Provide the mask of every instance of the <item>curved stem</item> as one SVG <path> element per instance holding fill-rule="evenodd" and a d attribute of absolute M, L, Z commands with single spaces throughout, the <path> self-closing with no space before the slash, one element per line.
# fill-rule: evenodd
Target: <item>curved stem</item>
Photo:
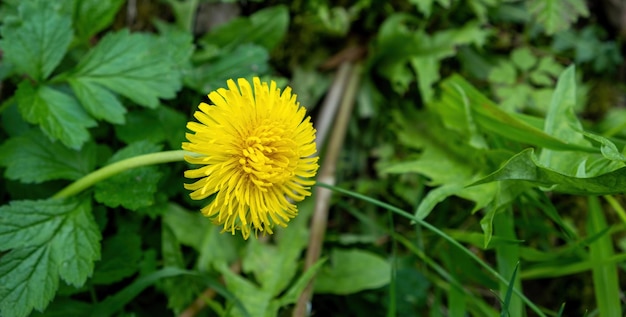
<path fill-rule="evenodd" d="M 425 221 L 416 217 L 405 211 L 394 206 L 361 194 L 323 183 L 318 181 L 316 185 L 322 187 L 371 203 L 391 211 L 401 216 L 420 224 L 420 225 L 438 235 L 450 243 L 458 248 L 464 253 L 474 260 L 501 282 L 507 286 L 509 285 L 509 281 L 503 277 L 475 254 L 451 237 L 439 229 Z M 545 314 L 517 288 L 513 287 L 513 292 L 519 296 L 538 316 L 545 317 Z"/>
<path fill-rule="evenodd" d="M 172 151 L 166 151 L 142 155 L 119 161 L 103 167 L 75 181 L 52 196 L 54 198 L 64 198 L 72 196 L 92 186 L 98 182 L 124 171 L 134 168 L 144 166 L 171 162 L 182 161 L 184 160 L 185 155 L 193 155 L 192 153 L 182 150 L 176 150 Z"/>

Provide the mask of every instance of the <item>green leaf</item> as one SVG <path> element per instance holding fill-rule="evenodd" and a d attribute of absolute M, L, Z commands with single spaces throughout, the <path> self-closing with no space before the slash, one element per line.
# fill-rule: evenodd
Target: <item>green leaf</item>
<path fill-rule="evenodd" d="M 269 293 L 259 288 L 251 282 L 229 269 L 224 263 L 216 268 L 223 274 L 225 284 L 235 297 L 242 301 L 244 306 L 249 313 L 251 317 L 266 317 L 266 312 L 269 308 L 270 302 L 273 296 Z M 234 317 L 242 316 L 245 314 L 240 310 L 233 310 L 227 315 Z"/>
<path fill-rule="evenodd" d="M 391 267 L 389 263 L 381 257 L 370 252 L 357 249 L 345 250 L 337 249 L 333 249 L 330 256 L 329 265 L 322 268 L 319 272 L 315 284 L 315 289 L 316 293 L 328 293 L 340 295 L 352 294 L 364 290 L 378 288 L 388 284 L 391 276 Z"/>
<path fill-rule="evenodd" d="M 16 95 L 20 112 L 27 122 L 40 125 L 43 132 L 51 139 L 57 139 L 67 146 L 74 149 L 80 149 L 83 144 L 89 139 L 90 135 L 87 128 L 96 126 L 96 122 L 91 119 L 83 110 L 72 96 L 45 85 L 34 87 L 27 81 L 23 81 L 18 87 Z"/>
<path fill-rule="evenodd" d="M 158 183 L 162 176 L 158 167 L 152 166 L 145 166 L 123 172 L 98 183 L 94 186 L 95 194 L 94 196 L 97 201 L 113 208 L 120 206 L 132 210 L 150 206 L 154 203 Z M 161 151 L 161 146 L 155 145 L 145 141 L 140 141 L 130 145 L 117 152 L 108 162 L 108 164 L 136 156 Z"/>
<path fill-rule="evenodd" d="M 21 248 L 42 245 L 53 239 L 54 235 L 59 231 L 67 214 L 77 207 L 77 204 L 67 202 L 62 200 L 44 200 L 40 201 L 14 201 L 9 204 L 0 207 L 0 240 L 0 250 L 5 251 L 14 248 Z"/>
<path fill-rule="evenodd" d="M 168 54 L 163 54 L 160 43 L 154 36 L 136 33 L 131 34 L 125 29 L 121 31 L 109 33 L 99 42 L 97 46 L 88 52 L 73 72 L 69 74 L 69 79 L 100 85 L 128 98 L 137 104 L 153 108 L 159 104 L 159 98 L 173 98 L 181 86 L 180 72 L 176 71 Z M 92 108 L 105 107 L 109 105 L 97 103 L 99 104 L 88 106 Z"/>
<path fill-rule="evenodd" d="M 108 285 L 119 281 L 134 274 L 139 268 L 139 262 L 142 256 L 141 243 L 141 238 L 137 233 L 125 232 L 121 232 L 104 240 L 102 247 L 102 261 L 96 262 L 94 274 L 90 282 L 96 285 Z"/>
<path fill-rule="evenodd" d="M 2 37 L 0 44 L 3 54 L 3 58 L 14 65 L 19 72 L 26 73 L 38 82 L 46 79 L 60 62 L 65 54 L 73 36 L 71 25 L 72 21 L 70 16 L 60 12 L 60 4 L 55 1 L 35 0 L 37 1 L 22 1 L 18 9 L 19 16 L 7 18 L 0 30 Z"/>
<path fill-rule="evenodd" d="M 201 41 L 206 44 L 226 48 L 230 50 L 235 47 L 245 44 L 254 44 L 262 47 L 269 51 L 273 49 L 280 43 L 287 33 L 289 22 L 289 13 L 287 7 L 283 5 L 278 5 L 259 10 L 247 18 L 241 18 L 235 19 L 217 28 L 203 37 Z"/>
<path fill-rule="evenodd" d="M 63 218 L 63 223 L 55 233 L 54 238 L 50 243 L 53 257 L 59 266 L 59 273 L 62 279 L 69 284 L 79 287 L 83 285 L 86 279 L 92 275 L 94 265 L 94 261 L 100 259 L 100 245 L 101 235 L 97 225 L 91 213 L 91 200 L 84 200 Z"/>
<path fill-rule="evenodd" d="M 484 130 L 508 139 L 524 143 L 557 150 L 565 150 L 580 151 L 592 153 L 596 153 L 598 151 L 591 147 L 572 144 L 563 141 L 544 132 L 536 127 L 522 116 L 502 110 L 464 79 L 458 75 L 454 75 L 441 83 L 442 94 L 440 99 L 433 108 L 447 107 L 459 113 L 464 113 L 463 105 L 469 103 L 474 119 L 479 127 Z"/>
<path fill-rule="evenodd" d="M 185 138 L 185 131 L 180 127 L 184 127 L 187 121 L 187 117 L 181 113 L 169 107 L 164 106 L 160 106 L 155 109 L 135 110 L 128 114 L 124 125 L 119 125 L 115 126 L 115 135 L 122 141 L 128 144 L 144 140 L 156 144 L 167 141 L 170 147 L 174 149 L 180 148 L 180 144 Z M 149 130 L 144 127 L 151 127 Z"/>
<path fill-rule="evenodd" d="M 265 48 L 251 44 L 238 46 L 233 52 L 224 52 L 215 59 L 208 63 L 193 69 L 186 75 L 185 80 L 186 85 L 204 93 L 215 90 L 224 86 L 227 80 L 232 78 L 247 77 L 266 73 L 269 69 L 269 54 Z"/>
<path fill-rule="evenodd" d="M 242 304 L 230 291 L 226 289 L 215 279 L 205 274 L 194 271 L 189 271 L 177 268 L 170 267 L 166 267 L 157 271 L 151 272 L 138 278 L 132 283 L 117 293 L 108 297 L 103 301 L 98 304 L 92 312 L 91 316 L 98 317 L 112 316 L 130 302 L 145 289 L 160 280 L 171 277 L 182 276 L 191 276 L 202 282 L 213 289 L 218 293 L 234 303 L 237 308 L 243 312 L 243 316 L 250 316 Z"/>
<path fill-rule="evenodd" d="M 100 257 L 100 243 L 101 235 L 91 213 L 91 202 L 87 200 L 69 199 L 65 200 L 49 199 L 34 201 L 14 201 L 0 208 L 0 246 L 5 250 L 14 248 L 0 259 L 0 311 L 6 316 L 25 316 L 34 308 L 42 311 L 53 297 L 57 289 L 59 276 L 68 283 L 78 287 L 82 286 L 86 279 L 92 274 L 94 262 Z"/>
<path fill-rule="evenodd" d="M 576 91 L 575 70 L 575 66 L 570 66 L 560 76 L 545 118 L 544 131 L 548 134 L 569 144 L 588 147 L 590 144 L 585 138 L 582 133 L 583 128 L 574 111 L 576 104 Z M 542 149 L 539 159 L 541 164 L 552 169 L 560 171 L 567 174 L 574 174 L 582 162 L 588 159 L 588 154 L 579 152 L 569 152 L 557 151 L 550 149 Z"/>
<path fill-rule="evenodd" d="M 531 50 L 527 47 L 523 47 L 514 50 L 511 54 L 511 59 L 514 64 L 521 70 L 525 72 L 530 70 L 532 68 L 537 64 L 537 58 L 532 54 Z"/>
<path fill-rule="evenodd" d="M 589 245 L 589 258 L 593 262 L 592 271 L 592 275 L 596 301 L 601 316 L 619 316 L 623 315 L 621 308 L 620 299 L 621 288 L 619 284 L 618 267 L 615 263 L 602 263 L 615 255 L 613 244 L 613 240 L 610 235 L 605 234 Z M 587 235 L 593 235 L 608 229 L 608 226 L 598 197 L 590 196 L 588 200 L 589 204 L 589 210 L 587 224 Z"/>
<path fill-rule="evenodd" d="M 43 311 L 54 296 L 57 290 L 59 281 L 58 277 L 57 264 L 51 257 L 49 245 L 42 245 L 16 249 L 2 256 L 0 260 L 0 312 L 3 316 L 24 317 L 29 315 L 33 308 L 38 310 Z"/>
<path fill-rule="evenodd" d="M 566 30 L 577 20 L 579 16 L 586 17 L 590 14 L 589 13 L 584 0 L 532 0 L 527 2 L 528 9 L 535 18 L 537 23 L 543 26 L 547 34 L 550 35 Z"/>
<path fill-rule="evenodd" d="M 86 41 L 92 36 L 109 26 L 113 21 L 116 14 L 124 2 L 124 0 L 81 0 L 76 2 L 76 6 L 74 14 L 74 26 L 81 40 Z"/>
<path fill-rule="evenodd" d="M 5 175 L 8 179 L 17 180 L 26 183 L 39 183 L 50 180 L 59 179 L 75 180 L 85 175 L 93 170 L 96 164 L 97 156 L 97 148 L 94 142 L 87 142 L 80 151 L 67 148 L 58 142 L 52 142 L 37 129 L 32 129 L 27 134 L 11 138 L 0 147 L 0 165 L 6 167 Z"/>
<path fill-rule="evenodd" d="M 65 317 L 69 316 L 76 317 L 86 317 L 91 316 L 91 312 L 93 311 L 93 305 L 86 302 L 61 297 L 61 299 L 57 296 L 53 302 L 47 307 L 45 311 L 41 313 L 35 312 L 30 317 Z"/>
<path fill-rule="evenodd" d="M 497 66 L 493 68 L 489 74 L 488 78 L 490 82 L 495 83 L 501 84 L 512 85 L 516 83 L 517 77 L 517 72 L 513 64 L 507 61 L 501 61 Z"/>
<path fill-rule="evenodd" d="M 98 84 L 83 77 L 78 78 L 70 78 L 68 81 L 77 98 L 88 113 L 95 118 L 104 120 L 116 124 L 122 124 L 126 121 L 124 117 L 126 110 L 117 97 L 109 90 Z"/>
<path fill-rule="evenodd" d="M 576 177 L 563 174 L 543 166 L 537 160 L 531 147 L 519 153 L 506 162 L 500 169 L 486 177 L 472 184 L 477 185 L 495 181 L 512 180 L 527 182 L 534 185 L 547 188 L 551 191 L 579 195 L 600 195 L 626 193 L 626 166 L 600 175 L 589 177 Z"/>

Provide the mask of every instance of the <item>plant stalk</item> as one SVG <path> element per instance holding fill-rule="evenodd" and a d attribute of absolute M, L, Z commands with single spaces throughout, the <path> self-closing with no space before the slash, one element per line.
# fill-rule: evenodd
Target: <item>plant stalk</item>
<path fill-rule="evenodd" d="M 358 88 L 360 73 L 360 68 L 358 65 L 354 66 L 349 62 L 343 62 L 340 69 L 347 69 L 348 74 L 339 112 L 334 124 L 333 133 L 326 150 L 324 158 L 318 178 L 318 182 L 329 184 L 335 184 L 335 174 L 337 162 L 342 148 Z M 305 271 L 314 265 L 318 260 L 320 256 L 326 230 L 329 206 L 332 193 L 329 189 L 321 187 L 316 187 L 315 195 L 316 199 L 314 213 L 311 222 L 311 227 L 308 247 L 305 262 Z M 315 278 L 314 276 L 309 282 L 299 298 L 293 312 L 293 317 L 303 317 L 307 316 L 307 308 L 313 293 L 313 289 Z"/>

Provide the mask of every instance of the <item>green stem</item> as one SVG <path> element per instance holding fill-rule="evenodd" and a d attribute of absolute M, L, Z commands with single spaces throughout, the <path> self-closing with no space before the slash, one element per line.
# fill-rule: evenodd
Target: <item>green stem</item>
<path fill-rule="evenodd" d="M 103 180 L 119 173 L 133 168 L 150 165 L 179 161 L 183 161 L 185 155 L 193 155 L 192 153 L 181 150 L 175 150 L 173 151 L 166 151 L 142 155 L 119 161 L 103 167 L 75 181 L 51 197 L 56 198 L 66 198 L 75 195 L 84 190 Z"/>
<path fill-rule="evenodd" d="M 425 221 L 416 217 L 401 209 L 383 202 L 361 194 L 337 187 L 320 182 L 318 181 L 316 185 L 368 202 L 391 211 L 397 214 L 413 221 L 417 223 L 448 241 L 450 243 L 458 248 L 464 253 L 477 262 L 481 266 L 499 280 L 499 281 L 508 286 L 509 285 L 509 281 L 503 277 L 475 254 L 447 234 Z M 517 288 L 513 288 L 513 292 L 519 296 L 538 316 L 545 317 L 547 316 Z"/>

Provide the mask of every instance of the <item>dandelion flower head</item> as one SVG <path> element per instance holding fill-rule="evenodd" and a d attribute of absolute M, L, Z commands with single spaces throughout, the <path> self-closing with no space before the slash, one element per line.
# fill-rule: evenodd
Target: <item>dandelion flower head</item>
<path fill-rule="evenodd" d="M 255 77 L 251 83 L 242 77 L 238 81 L 228 80 L 227 88 L 221 88 L 207 95 L 213 104 L 201 103 L 194 116 L 199 122 L 189 122 L 186 127 L 192 132 L 186 134 L 187 142 L 183 143 L 182 148 L 195 154 L 184 157 L 186 161 L 199 167 L 185 172 L 185 178 L 198 179 L 193 183 L 184 185 L 190 191 L 191 199 L 199 200 L 211 197 L 212 201 L 200 211 L 216 224 L 224 226 L 223 231 L 234 233 L 239 230 L 245 239 L 249 237 L 252 229 L 271 234 L 275 225 L 286 227 L 288 222 L 298 214 L 295 203 L 310 195 L 310 188 L 314 183 L 313 178 L 318 170 L 314 129 L 305 108 L 301 107 L 289 86 L 281 92 L 274 81 L 267 83 Z"/>

